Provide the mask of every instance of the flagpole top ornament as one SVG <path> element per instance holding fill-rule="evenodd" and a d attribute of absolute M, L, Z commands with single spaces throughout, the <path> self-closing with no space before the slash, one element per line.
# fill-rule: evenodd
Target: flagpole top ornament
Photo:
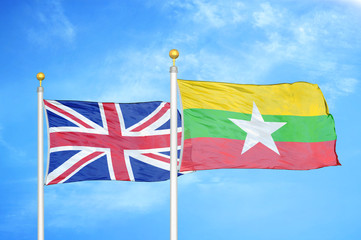
<path fill-rule="evenodd" d="M 172 49 L 171 51 L 170 49 L 169 55 L 171 59 L 172 57 L 173 61 L 173 66 L 175 66 L 175 59 L 177 59 L 179 55 L 179 54 L 178 50 L 174 49 Z"/>
<path fill-rule="evenodd" d="M 39 72 L 36 76 L 36 77 L 40 82 L 40 88 L 41 86 L 42 81 L 45 79 L 45 74 L 41 72 Z"/>

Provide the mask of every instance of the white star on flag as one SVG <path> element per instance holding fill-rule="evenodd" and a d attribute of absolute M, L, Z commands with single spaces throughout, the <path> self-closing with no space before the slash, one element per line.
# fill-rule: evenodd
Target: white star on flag
<path fill-rule="evenodd" d="M 262 116 L 255 103 L 253 103 L 253 108 L 252 112 L 251 121 L 248 121 L 236 119 L 229 119 L 235 124 L 247 133 L 247 134 L 241 155 L 253 147 L 259 142 L 263 144 L 270 149 L 279 154 L 277 147 L 271 135 L 272 133 L 276 131 L 288 122 L 265 122 L 262 117 Z"/>

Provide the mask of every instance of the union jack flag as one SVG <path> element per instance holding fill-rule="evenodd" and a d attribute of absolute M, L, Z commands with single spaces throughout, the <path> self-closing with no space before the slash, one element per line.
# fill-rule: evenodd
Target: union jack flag
<path fill-rule="evenodd" d="M 74 101 L 66 101 L 44 100 L 48 125 L 49 155 L 48 168 L 46 178 L 46 185 L 89 180 L 154 181 L 160 181 L 169 179 L 170 161 L 170 104 L 165 102 L 128 103 L 129 104 Z M 178 112 L 178 156 L 180 151 L 181 133 L 181 120 Z"/>

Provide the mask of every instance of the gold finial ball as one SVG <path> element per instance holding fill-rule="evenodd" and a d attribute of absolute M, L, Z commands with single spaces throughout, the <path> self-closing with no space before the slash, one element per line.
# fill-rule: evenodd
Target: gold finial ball
<path fill-rule="evenodd" d="M 44 80 L 45 78 L 45 74 L 41 72 L 39 72 L 36 76 L 36 78 L 40 81 Z"/>
<path fill-rule="evenodd" d="M 170 50 L 169 54 L 170 58 L 174 59 L 178 58 L 179 54 L 178 50 L 174 49 L 173 49 L 171 50 Z"/>

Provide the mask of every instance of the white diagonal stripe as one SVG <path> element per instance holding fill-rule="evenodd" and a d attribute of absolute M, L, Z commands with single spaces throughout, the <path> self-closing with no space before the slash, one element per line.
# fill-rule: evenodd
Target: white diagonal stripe
<path fill-rule="evenodd" d="M 103 127 L 100 126 L 82 115 L 76 111 L 64 105 L 57 101 L 53 100 L 46 100 L 50 103 L 61 109 L 77 118 L 87 124 L 93 128 L 98 130 L 102 132 L 104 131 Z M 78 123 L 74 120 L 55 110 L 50 107 L 46 106 L 46 109 L 51 111 L 64 118 L 82 128 L 86 128 L 79 123 Z"/>
<path fill-rule="evenodd" d="M 50 183 L 52 181 L 58 177 L 62 174 L 81 160 L 86 157 L 95 152 L 88 149 L 88 151 L 81 151 L 70 158 L 61 165 L 55 169 L 55 170 L 48 174 L 47 178 L 46 179 L 46 184 Z M 99 158 L 105 155 L 105 153 L 103 153 L 99 155 L 88 161 L 80 166 L 74 171 L 61 181 L 58 183 L 63 183 L 85 166 L 89 164 Z"/>
<path fill-rule="evenodd" d="M 167 102 L 162 102 L 153 112 L 139 122 L 128 128 L 127 131 L 131 131 L 135 128 L 136 128 L 141 125 L 148 121 L 150 119 L 154 116 L 159 112 L 160 112 L 166 103 Z"/>

